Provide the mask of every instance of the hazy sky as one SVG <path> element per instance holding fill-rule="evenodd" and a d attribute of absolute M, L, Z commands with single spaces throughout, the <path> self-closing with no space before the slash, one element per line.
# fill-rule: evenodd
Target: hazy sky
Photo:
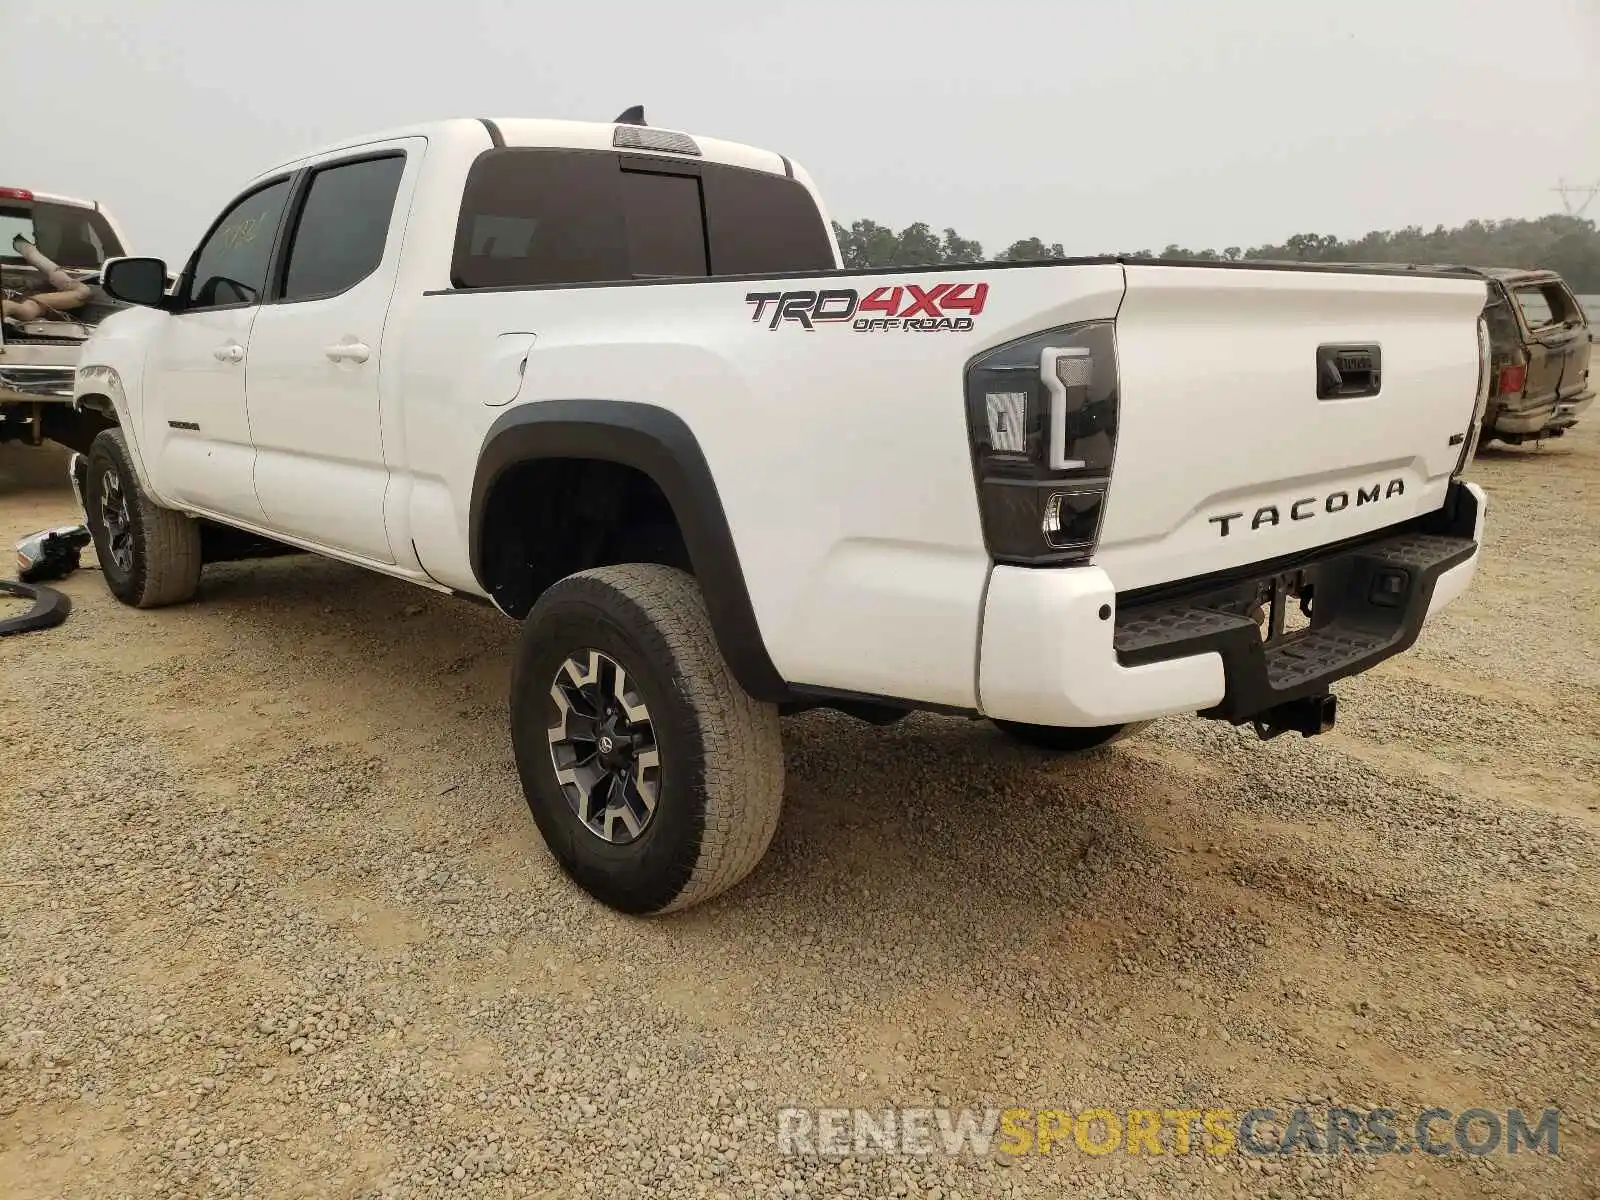
<path fill-rule="evenodd" d="M 949 225 L 993 251 L 1033 234 L 1078 253 L 1146 247 L 1252 245 L 1304 230 L 1351 235 L 1374 228 L 1559 212 L 1558 177 L 1600 182 L 1600 0 L 1543 0 L 1520 13 L 1504 0 L 932 0 L 778 3 L 768 0 L 598 0 L 553 4 L 529 0 L 256 0 L 0 0 L 0 183 L 99 199 L 118 215 L 136 251 L 181 259 L 242 181 L 276 162 L 348 135 L 441 116 L 547 116 L 606 120 L 642 101 L 650 123 L 767 146 L 806 164 L 838 218 Z"/>

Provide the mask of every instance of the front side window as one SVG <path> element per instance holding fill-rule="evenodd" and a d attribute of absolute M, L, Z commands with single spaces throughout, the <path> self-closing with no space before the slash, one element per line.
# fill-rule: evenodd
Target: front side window
<path fill-rule="evenodd" d="M 267 185 L 236 203 L 224 216 L 198 251 L 187 292 L 189 308 L 214 307 L 260 303 L 264 292 L 273 244 L 283 216 L 289 190 L 288 178 Z"/>
<path fill-rule="evenodd" d="M 312 175 L 290 244 L 282 300 L 300 300 L 330 296 L 346 291 L 376 270 L 383 257 L 405 160 L 401 154 L 323 167 Z"/>

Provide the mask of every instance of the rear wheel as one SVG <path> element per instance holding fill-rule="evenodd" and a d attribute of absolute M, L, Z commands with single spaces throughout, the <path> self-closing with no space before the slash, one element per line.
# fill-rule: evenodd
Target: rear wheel
<path fill-rule="evenodd" d="M 202 564 L 199 524 L 188 516 L 156 505 L 140 487 L 122 430 L 109 428 L 95 436 L 90 450 L 85 501 L 87 521 L 105 581 L 114 595 L 125 604 L 144 609 L 177 603 L 190 599 L 198 587 Z"/>
<path fill-rule="evenodd" d="M 998 719 L 993 721 L 996 727 L 1014 739 L 1038 748 L 1055 752 L 1078 753 L 1104 746 L 1128 736 L 1147 726 L 1149 721 L 1100 727 L 1057 727 L 1008 721 Z"/>
<path fill-rule="evenodd" d="M 783 757 L 776 706 L 755 701 L 737 683 L 720 654 L 698 586 L 690 575 L 665 565 L 634 563 L 580 572 L 550 587 L 527 617 L 512 680 L 510 709 L 516 761 L 529 807 L 552 853 L 571 878 L 603 903 L 629 913 L 659 913 L 685 908 L 716 895 L 742 880 L 763 857 L 777 826 L 783 790 Z"/>

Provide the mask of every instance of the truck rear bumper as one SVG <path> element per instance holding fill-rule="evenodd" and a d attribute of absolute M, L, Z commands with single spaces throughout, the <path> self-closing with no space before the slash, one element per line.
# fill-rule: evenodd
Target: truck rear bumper
<path fill-rule="evenodd" d="M 1559 400 L 1549 426 L 1550 429 L 1563 430 L 1575 425 L 1580 416 L 1592 406 L 1596 393 L 1591 390 L 1580 394 L 1563 398 Z"/>
<path fill-rule="evenodd" d="M 1283 704 L 1325 693 L 1330 684 L 1410 648 L 1428 616 L 1463 594 L 1475 572 L 1486 498 L 1476 484 L 1452 484 L 1444 509 L 1355 544 L 1332 547 L 1301 558 L 1118 598 L 1107 573 L 1095 567 L 1058 569 L 994 568 L 985 605 L 979 664 L 979 708 L 988 717 L 1055 726 L 1104 726 L 1191 711 L 1241 724 Z M 1251 610 L 1295 605 L 1294 593 L 1313 596 L 1309 627 L 1265 641 Z"/>
<path fill-rule="evenodd" d="M 75 366 L 0 365 L 0 403 L 44 401 L 70 403 L 74 395 Z"/>
<path fill-rule="evenodd" d="M 1532 404 L 1520 398 L 1500 405 L 1489 424 L 1488 430 L 1495 434 L 1515 437 L 1536 435 L 1548 427 L 1558 412 L 1558 405 L 1555 397 L 1549 394 Z"/>

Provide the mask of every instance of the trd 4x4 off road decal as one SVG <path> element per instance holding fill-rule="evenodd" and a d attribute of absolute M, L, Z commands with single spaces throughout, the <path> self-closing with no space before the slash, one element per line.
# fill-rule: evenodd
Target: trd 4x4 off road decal
<path fill-rule="evenodd" d="M 988 283 L 941 283 L 928 286 L 913 284 L 879 286 L 863 297 L 856 288 L 747 293 L 746 302 L 753 306 L 752 321 L 767 321 L 769 330 L 791 321 L 810 331 L 821 325 L 848 323 L 856 331 L 871 332 L 889 330 L 933 332 L 971 330 L 986 304 Z"/>

